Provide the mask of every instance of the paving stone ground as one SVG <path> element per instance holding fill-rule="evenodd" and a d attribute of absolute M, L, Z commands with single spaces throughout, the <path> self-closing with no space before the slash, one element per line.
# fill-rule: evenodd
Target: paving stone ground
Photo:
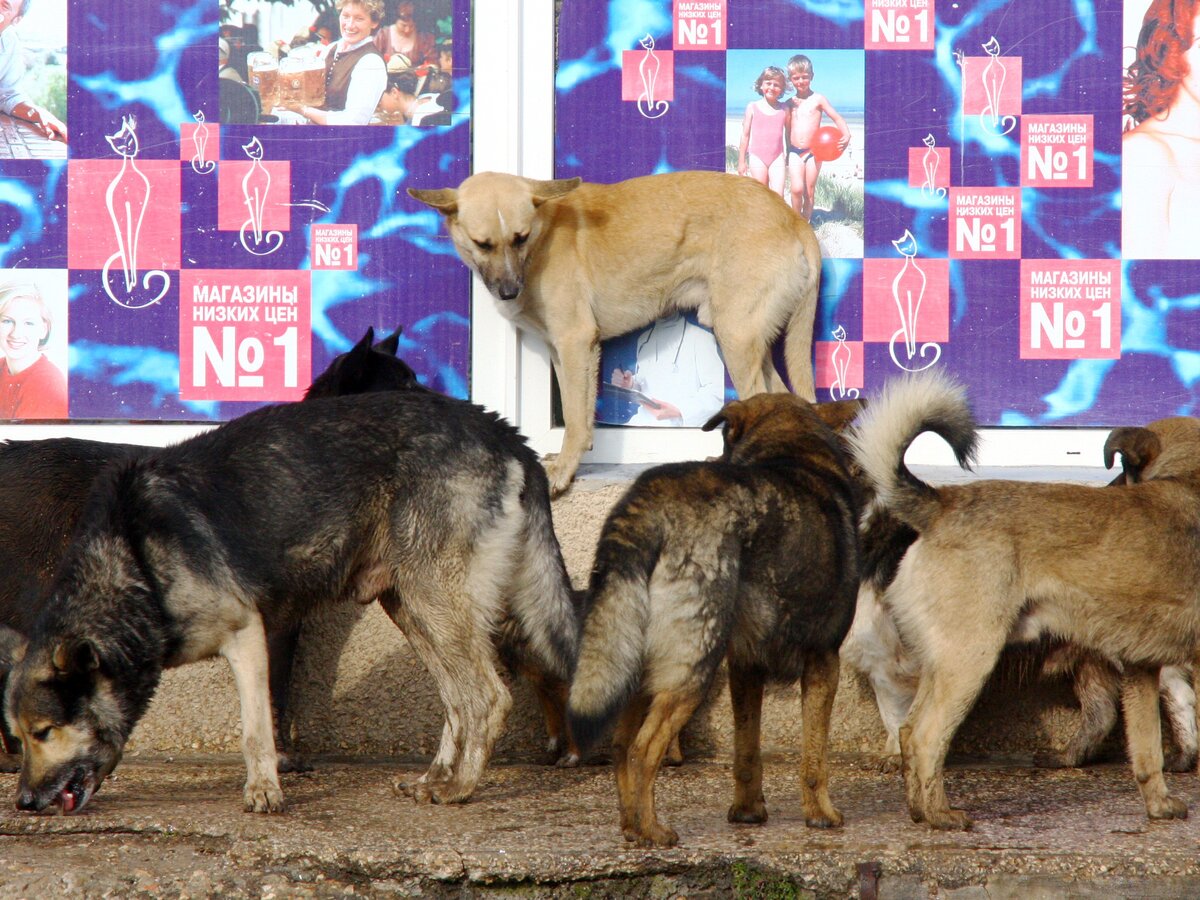
<path fill-rule="evenodd" d="M 1044 771 L 1016 762 L 959 762 L 947 772 L 950 799 L 975 815 L 975 827 L 964 833 L 936 833 L 908 821 L 899 776 L 879 774 L 868 758 L 837 756 L 831 789 L 847 823 L 840 830 L 816 831 L 803 826 L 797 759 L 780 756 L 767 760 L 764 784 L 771 818 L 764 826 L 732 826 L 724 820 L 732 789 L 727 760 L 693 761 L 659 776 L 659 814 L 681 834 L 679 848 L 637 851 L 622 840 L 616 824 L 615 785 L 606 765 L 566 770 L 523 764 L 495 764 L 489 769 L 474 801 L 457 807 L 419 806 L 393 791 L 393 780 L 418 776 L 420 763 L 359 759 L 319 759 L 310 773 L 283 776 L 290 809 L 280 816 L 247 815 L 239 808 L 244 773 L 237 757 L 217 755 L 186 758 L 145 757 L 124 762 L 86 810 L 75 817 L 21 814 L 11 808 L 16 776 L 0 775 L 0 897 L 474 897 L 790 897 L 961 898 L 1096 897 L 1180 898 L 1200 896 L 1200 820 L 1149 822 L 1128 769 L 1119 763 L 1078 770 Z M 1200 810 L 1200 784 L 1192 774 L 1168 776 L 1171 790 Z"/>

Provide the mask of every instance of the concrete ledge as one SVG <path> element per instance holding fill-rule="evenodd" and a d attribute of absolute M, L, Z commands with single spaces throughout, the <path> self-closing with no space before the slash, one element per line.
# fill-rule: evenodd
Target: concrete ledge
<path fill-rule="evenodd" d="M 951 800 L 976 816 L 970 832 L 936 833 L 908 821 L 898 776 L 882 776 L 853 754 L 833 759 L 831 795 L 847 821 L 843 828 L 820 832 L 803 826 L 798 759 L 791 755 L 767 758 L 763 783 L 771 819 L 762 826 L 733 826 L 724 820 L 732 789 L 728 764 L 695 762 L 661 773 L 657 788 L 659 815 L 680 832 L 680 848 L 636 851 L 622 840 L 617 825 L 615 786 L 608 766 L 563 770 L 527 765 L 497 765 L 487 771 L 475 801 L 460 807 L 417 806 L 392 794 L 392 778 L 416 776 L 423 766 L 373 760 L 319 760 L 318 770 L 282 780 L 290 809 L 280 817 L 241 813 L 241 761 L 229 755 L 126 761 L 81 816 L 31 816 L 0 810 L 0 897 L 342 897 L 347 896 L 581 898 L 618 897 L 774 897 L 981 898 L 1195 898 L 1200 820 L 1149 823 L 1132 777 L 1124 765 L 1054 772 L 999 765 L 952 766 L 947 775 Z M 1200 794 L 1195 775 L 1169 776 L 1170 789 L 1196 807 Z M 15 776 L 0 776 L 0 793 L 13 791 Z"/>
<path fill-rule="evenodd" d="M 362 608 L 339 607 L 319 611 L 306 626 L 297 661 L 292 697 L 294 740 L 303 752 L 319 754 L 359 754 L 429 758 L 435 752 L 442 729 L 442 708 L 431 680 L 390 621 L 375 604 Z M 168 672 L 146 718 L 133 735 L 130 749 L 169 753 L 238 752 L 239 712 L 233 681 L 223 661 L 212 661 Z M 1063 746 L 1078 713 L 1067 685 L 1037 683 L 1024 675 L 1020 657 L 1003 665 L 956 741 L 955 750 L 972 754 L 1030 754 L 1039 749 Z M 642 467 L 587 466 L 570 492 L 554 504 L 555 525 L 571 577 L 577 586 L 585 585 L 599 532 L 607 513 Z M 843 666 L 832 737 L 835 751 L 881 753 L 884 735 L 870 690 Z M 514 710 L 496 755 L 501 759 L 529 762 L 540 760 L 544 729 L 530 691 L 520 683 L 514 685 Z M 729 758 L 731 729 L 725 693 L 714 691 L 714 701 L 698 715 L 683 736 L 687 750 L 694 755 Z M 783 753 L 800 748 L 799 689 L 788 688 L 769 695 L 764 715 L 764 747 Z M 1111 474 L 1100 468 L 986 469 L 969 477 L 952 467 L 916 467 L 922 477 L 939 482 L 978 476 L 1105 483 Z"/>

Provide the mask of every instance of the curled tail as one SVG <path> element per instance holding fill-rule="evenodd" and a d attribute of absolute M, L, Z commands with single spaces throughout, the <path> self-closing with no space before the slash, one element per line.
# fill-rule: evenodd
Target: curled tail
<path fill-rule="evenodd" d="M 531 661 L 537 669 L 565 684 L 574 666 L 578 647 L 580 615 L 552 522 L 548 482 L 544 469 L 534 460 L 525 466 L 525 483 L 521 501 L 524 513 L 522 559 L 517 571 L 517 582 L 512 593 L 511 612 L 519 633 L 514 641 L 523 648 L 519 653 Z"/>
<path fill-rule="evenodd" d="M 822 265 L 819 247 L 814 236 L 811 241 L 804 241 L 803 264 L 806 268 L 807 277 L 801 277 L 801 286 L 796 303 L 785 326 L 784 357 L 787 373 L 793 392 L 804 399 L 816 402 L 814 370 L 812 355 L 814 324 Z M 798 217 L 797 228 L 803 228 L 811 234 L 811 226 Z"/>
<path fill-rule="evenodd" d="M 657 558 L 657 548 L 633 545 L 610 533 L 607 527 L 598 548 L 587 599 L 585 619 L 580 640 L 579 652 L 568 699 L 567 717 L 569 730 L 581 752 L 586 754 L 613 721 L 639 687 L 643 673 L 646 633 L 649 621 L 649 580 Z"/>
<path fill-rule="evenodd" d="M 961 384 L 934 369 L 917 375 L 891 379 L 876 398 L 872 399 L 848 436 L 854 456 L 876 491 L 876 503 L 919 532 L 924 531 L 938 503 L 936 490 L 915 476 L 906 466 L 903 456 L 917 436 L 928 431 L 938 434 L 949 444 L 959 465 L 968 469 L 975 456 L 978 440 L 977 426 L 966 400 L 965 389 Z"/>

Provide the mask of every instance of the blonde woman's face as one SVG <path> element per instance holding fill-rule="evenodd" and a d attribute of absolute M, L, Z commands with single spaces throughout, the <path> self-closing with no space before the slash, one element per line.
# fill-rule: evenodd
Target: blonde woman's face
<path fill-rule="evenodd" d="M 371 36 L 375 24 L 366 7 L 360 4 L 351 2 L 344 5 L 339 16 L 339 22 L 342 38 L 347 45 L 359 42 Z"/>
<path fill-rule="evenodd" d="M 9 303 L 7 308 L 0 316 L 0 349 L 9 362 L 10 368 L 16 369 L 13 363 L 33 363 L 41 351 L 39 344 L 48 336 L 48 328 L 42 316 L 40 305 L 34 299 L 19 297 Z"/>

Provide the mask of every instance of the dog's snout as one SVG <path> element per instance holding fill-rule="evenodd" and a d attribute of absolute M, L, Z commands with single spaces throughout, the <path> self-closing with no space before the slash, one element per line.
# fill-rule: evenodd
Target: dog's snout
<path fill-rule="evenodd" d="M 26 788 L 19 790 L 17 795 L 16 806 L 19 811 L 35 812 L 40 810 L 34 792 Z"/>
<path fill-rule="evenodd" d="M 497 284 L 497 291 L 500 298 L 507 301 L 515 299 L 519 294 L 521 290 L 521 284 L 514 280 L 503 279 Z"/>

